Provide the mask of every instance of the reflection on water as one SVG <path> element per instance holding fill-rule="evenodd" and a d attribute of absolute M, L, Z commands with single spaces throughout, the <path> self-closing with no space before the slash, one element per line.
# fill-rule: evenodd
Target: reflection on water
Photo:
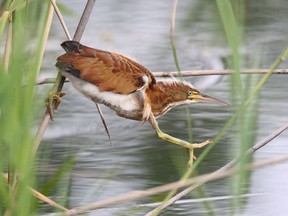
<path fill-rule="evenodd" d="M 68 206 L 75 207 L 135 190 L 140 190 L 178 180 L 185 171 L 188 154 L 184 149 L 157 139 L 150 125 L 120 118 L 112 110 L 102 107 L 112 138 L 112 147 L 103 128 L 94 104 L 74 90 L 70 84 L 65 84 L 64 90 L 67 94 L 55 116 L 55 120 L 47 130 L 41 147 L 43 151 L 40 161 L 39 174 L 48 177 L 59 169 L 65 161 L 72 156 L 76 160 L 70 178 L 66 183 L 69 195 Z M 169 30 L 172 1 L 120 1 L 110 0 L 97 2 L 82 42 L 90 46 L 118 51 L 135 58 L 153 71 L 175 71 L 169 40 Z M 180 62 L 182 69 L 223 68 L 229 55 L 222 29 L 218 19 L 215 5 L 195 0 L 179 2 L 175 34 Z M 247 2 L 247 36 L 243 52 L 246 66 L 252 68 L 256 66 L 269 67 L 287 43 L 288 31 L 286 27 L 288 6 L 286 0 L 277 0 L 272 2 Z M 252 172 L 248 188 L 248 194 L 256 195 L 245 198 L 242 215 L 284 215 L 288 210 L 286 193 L 288 189 L 286 182 L 288 178 L 287 163 Z M 260 97 L 258 132 L 257 141 L 261 139 L 288 121 L 287 76 L 278 75 L 271 78 L 262 91 Z M 215 136 L 219 130 L 226 122 L 231 114 L 229 109 L 212 105 L 207 106 L 199 104 L 190 106 L 193 124 L 193 138 L 196 143 Z M 233 141 L 231 132 L 228 132 L 198 168 L 199 173 L 207 173 L 215 170 L 232 159 Z M 184 139 L 188 139 L 187 122 L 187 115 L 183 107 L 179 107 L 159 119 L 160 126 L 165 132 Z M 65 39 L 57 21 L 54 21 L 43 69 L 43 75 L 53 76 L 56 72 L 54 66 L 55 58 L 63 52 L 58 45 Z M 133 201 L 103 210 L 94 211 L 93 215 L 111 215 L 122 214 L 142 215 L 152 207 L 143 207 L 131 210 L 130 206 L 162 200 L 154 197 Z M 287 132 L 253 156 L 254 161 L 285 155 L 288 149 L 287 142 Z M 165 211 L 165 215 L 204 215 L 207 211 L 200 202 L 177 204 Z M 222 180 L 207 184 L 204 189 L 209 197 L 219 197 L 229 195 L 229 180 Z M 206 89 L 205 93 L 229 102 L 229 89 L 227 78 L 222 78 L 221 81 Z M 83 1 L 62 1 L 74 11 L 75 15 L 65 17 L 71 32 L 75 29 L 84 5 Z M 211 202 L 216 212 L 228 215 L 230 198 Z M 197 198 L 199 193 L 193 192 L 191 197 Z M 204 78 L 193 78 L 194 83 Z M 282 66 L 287 68 L 287 63 Z M 200 150 L 195 153 L 200 154 Z"/>

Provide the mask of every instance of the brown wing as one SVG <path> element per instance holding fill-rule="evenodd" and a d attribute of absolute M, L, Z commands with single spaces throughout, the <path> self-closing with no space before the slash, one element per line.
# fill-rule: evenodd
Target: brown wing
<path fill-rule="evenodd" d="M 67 52 L 67 53 L 58 57 L 56 65 L 59 68 L 95 85 L 97 85 L 100 91 L 108 91 L 123 94 L 128 94 L 137 90 L 147 84 L 151 85 L 155 83 L 155 79 L 151 72 L 143 66 L 136 62 L 124 56 L 114 53 L 91 48 L 84 46 L 74 41 L 67 41 L 62 44 L 62 46 Z M 147 77 L 145 81 L 145 76 Z"/>

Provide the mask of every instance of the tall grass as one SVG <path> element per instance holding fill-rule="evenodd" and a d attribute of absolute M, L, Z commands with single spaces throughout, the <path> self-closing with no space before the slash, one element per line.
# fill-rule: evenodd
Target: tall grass
<path fill-rule="evenodd" d="M 243 102 L 243 82 L 240 74 L 241 66 L 241 59 L 239 51 L 243 37 L 244 17 L 245 12 L 244 9 L 244 1 L 238 1 L 238 4 L 231 5 L 230 0 L 217 0 L 216 2 L 223 26 L 223 31 L 226 36 L 227 42 L 231 52 L 231 63 L 230 68 L 234 69 L 234 73 L 231 75 L 230 82 L 230 87 L 232 106 L 237 107 Z M 240 155 L 247 151 L 253 143 L 251 142 L 255 137 L 255 133 L 252 133 L 251 136 L 246 136 L 247 132 L 253 129 L 255 125 L 255 121 L 248 121 L 244 112 L 239 112 L 236 117 L 240 121 L 236 121 L 234 137 L 235 141 L 234 144 L 240 147 L 234 146 L 239 150 L 233 153 L 236 155 Z M 237 178 L 233 178 L 231 194 L 240 195 L 242 191 L 242 186 L 245 181 L 247 181 L 247 174 L 248 170 L 244 170 L 237 175 Z M 171 44 L 175 65 L 179 73 L 181 72 L 177 54 L 176 46 L 175 44 L 173 35 L 174 31 L 174 26 L 175 20 L 172 20 L 170 34 Z M 185 173 L 181 179 L 186 180 L 192 173 L 197 175 L 195 169 L 203 158 L 207 155 L 207 153 L 212 146 L 211 144 L 204 155 L 200 156 L 192 168 Z M 162 205 L 161 205 L 151 212 L 151 215 L 158 215 L 165 204 L 177 191 L 173 189 L 165 199 Z M 233 120 L 225 125 L 216 138 L 216 143 L 230 127 L 234 125 L 235 121 Z M 203 202 L 208 215 L 214 215 L 214 210 L 211 204 L 207 202 Z M 238 199 L 236 199 L 231 208 L 232 212 L 240 205 Z M 205 189 L 201 186 L 198 190 L 198 195 L 204 197 L 205 193 Z M 172 14 L 172 19 L 175 19 L 177 1 L 174 0 L 174 10 Z M 240 167 L 244 167 L 248 161 L 243 159 L 240 163 Z M 244 81 L 246 89 L 249 90 L 251 82 L 246 82 Z M 193 130 L 190 122 L 189 127 L 189 131 Z M 254 120 L 255 116 L 248 116 Z M 248 95 L 250 91 L 244 91 Z M 250 112 L 254 114 L 258 112 Z"/>
<path fill-rule="evenodd" d="M 233 106 L 237 107 L 244 99 L 243 85 L 245 87 L 246 93 L 250 93 L 246 90 L 249 90 L 249 82 L 245 83 L 245 79 L 241 79 L 240 70 L 242 66 L 241 63 L 241 57 L 239 51 L 242 43 L 244 24 L 244 16 L 245 12 L 244 9 L 245 1 L 243 0 L 235 1 L 233 6 L 230 0 L 216 0 L 217 4 L 227 40 L 229 46 L 231 51 L 231 60 L 232 64 L 231 67 L 235 70 L 231 77 L 230 82 L 231 98 L 233 102 Z M 254 122 L 247 121 L 247 117 L 246 112 L 240 112 L 234 130 L 233 142 L 235 146 L 232 153 L 238 155 L 243 154 L 251 147 L 252 143 L 250 137 L 251 136 L 255 137 L 255 133 L 251 133 L 249 137 L 247 135 L 251 131 L 253 131 L 252 124 Z M 232 178 L 231 186 L 232 194 L 236 195 L 232 203 L 232 209 L 231 207 L 232 214 L 240 206 L 239 199 L 236 198 L 240 195 L 243 190 L 246 180 L 247 182 L 248 171 L 243 169 L 242 172 L 240 172 Z M 248 162 L 248 158 L 243 158 L 239 164 L 239 169 L 243 168 Z M 251 112 L 251 114 L 255 116 L 257 112 Z M 250 119 L 256 119 L 252 115 Z"/>
<path fill-rule="evenodd" d="M 9 0 L 2 4 L 0 19 L 1 56 L 0 73 L 0 147 L 1 151 L 0 158 L 0 173 L 8 173 L 8 178 L 0 178 L 0 215 L 30 215 L 34 211 L 33 207 L 34 199 L 27 186 L 33 186 L 35 182 L 35 176 L 33 168 L 34 158 L 32 153 L 33 141 L 33 137 L 31 129 L 34 123 L 35 103 L 35 81 L 39 72 L 45 45 L 50 27 L 51 17 L 51 13 L 49 1 L 29 1 L 23 0 L 13 1 Z"/>

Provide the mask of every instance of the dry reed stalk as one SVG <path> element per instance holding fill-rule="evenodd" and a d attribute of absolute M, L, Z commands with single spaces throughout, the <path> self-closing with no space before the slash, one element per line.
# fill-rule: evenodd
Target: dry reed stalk
<path fill-rule="evenodd" d="M 75 33 L 73 40 L 77 40 L 78 41 L 80 40 L 82 36 L 86 26 L 94 4 L 96 0 L 87 0 L 87 3 Z M 37 132 L 35 136 L 35 139 L 33 151 L 33 155 L 35 155 L 39 146 L 45 131 L 47 127 L 51 120 L 50 117 L 50 111 L 47 106 L 47 108 L 40 124 Z M 56 93 L 61 91 L 63 87 L 65 81 L 65 77 L 63 77 L 59 72 L 54 83 L 54 85 L 52 89 L 56 89 Z M 62 16 L 58 8 L 56 7 L 55 11 L 60 14 L 57 15 L 60 20 L 61 18 L 61 24 L 66 32 L 67 28 L 64 21 Z M 55 110 L 56 106 L 56 102 L 54 99 L 52 102 L 52 112 Z M 57 1 L 55 0 L 50 0 L 54 2 L 54 4 L 52 3 L 53 6 L 57 6 L 55 2 Z M 66 33 L 68 39 L 72 39 L 68 37 L 71 35 L 67 33 Z"/>
<path fill-rule="evenodd" d="M 71 209 L 63 214 L 69 216 L 75 215 L 98 209 L 103 208 L 110 205 L 116 204 L 134 199 L 150 196 L 169 191 L 174 189 L 188 186 L 194 184 L 203 184 L 212 181 L 228 177 L 237 174 L 238 170 L 229 169 L 220 173 L 220 172 L 216 175 L 211 173 L 202 175 L 182 181 L 178 181 L 160 186 L 152 188 L 142 191 L 136 191 L 114 197 L 94 203 L 89 204 L 85 206 Z M 288 156 L 284 156 L 286 157 L 282 157 L 274 159 L 266 160 L 260 162 L 252 163 L 244 169 L 254 170 L 266 167 L 272 165 L 280 163 L 287 162 L 288 160 Z"/>

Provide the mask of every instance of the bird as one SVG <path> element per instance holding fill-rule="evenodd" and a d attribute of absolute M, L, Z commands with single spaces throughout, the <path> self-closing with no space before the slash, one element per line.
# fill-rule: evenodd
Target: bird
<path fill-rule="evenodd" d="M 163 132 L 160 128 L 156 118 L 164 115 L 174 107 L 186 104 L 199 103 L 213 103 L 226 106 L 227 103 L 202 93 L 198 90 L 189 82 L 174 77 L 164 78 L 155 78 L 150 70 L 134 60 L 123 55 L 116 53 L 89 47 L 81 44 L 76 41 L 64 41 L 61 45 L 66 52 L 65 54 L 61 55 L 57 58 L 56 66 L 61 74 L 68 79 L 77 90 L 96 103 L 103 104 L 115 111 L 118 116 L 142 122 L 149 121 L 159 138 L 166 141 L 183 147 L 188 149 L 189 155 L 188 165 L 191 167 L 195 158 L 193 149 L 200 148 L 214 142 L 210 139 L 200 143 L 191 143 Z"/>

